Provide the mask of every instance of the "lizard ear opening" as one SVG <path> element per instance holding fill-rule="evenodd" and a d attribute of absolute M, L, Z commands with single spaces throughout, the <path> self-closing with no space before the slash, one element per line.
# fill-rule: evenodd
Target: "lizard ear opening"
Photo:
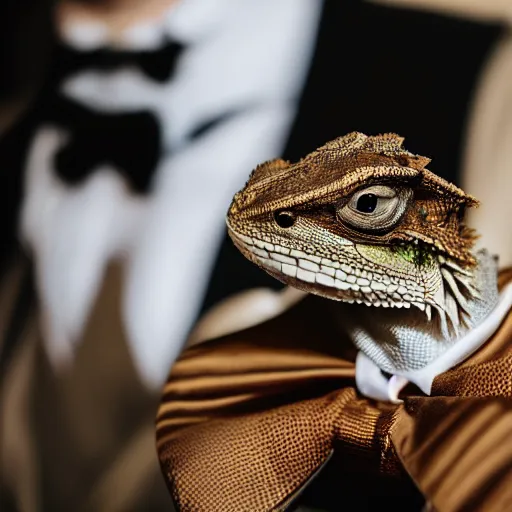
<path fill-rule="evenodd" d="M 397 189 L 382 185 L 374 185 L 357 191 L 346 201 L 338 207 L 336 211 L 338 219 L 344 224 L 355 230 L 370 233 L 379 234 L 383 234 L 387 233 L 393 229 L 399 224 L 405 213 L 412 195 L 412 189 L 400 188 Z"/>

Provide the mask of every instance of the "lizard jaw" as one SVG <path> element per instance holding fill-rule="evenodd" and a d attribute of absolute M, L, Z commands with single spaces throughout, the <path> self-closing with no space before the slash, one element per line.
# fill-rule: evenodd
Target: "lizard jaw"
<path fill-rule="evenodd" d="M 228 231 L 235 245 L 244 256 L 281 282 L 307 292 L 333 300 L 361 304 L 368 306 L 391 308 L 409 308 L 414 305 L 430 316 L 430 305 L 423 303 L 423 291 L 419 289 L 414 298 L 410 296 L 407 289 L 400 285 L 399 281 L 387 283 L 372 279 L 371 273 L 352 268 L 348 265 L 295 250 L 290 250 L 271 243 L 261 241 L 238 233 L 228 225 Z M 402 300 L 400 293 L 417 300 Z"/>
<path fill-rule="evenodd" d="M 462 328 L 471 326 L 467 319 L 470 317 L 466 296 L 473 300 L 479 298 L 479 291 L 474 287 L 472 273 L 464 270 L 450 260 L 438 255 L 437 285 L 432 288 L 404 286 L 407 284 L 403 279 L 387 276 L 382 277 L 377 274 L 358 269 L 345 264 L 296 250 L 292 250 L 237 233 L 228 223 L 229 233 L 236 246 L 244 256 L 281 282 L 306 292 L 333 300 L 376 307 L 409 309 L 413 306 L 425 314 L 428 321 L 432 319 L 432 310 L 436 312 L 439 319 L 439 328 L 446 338 L 458 337 Z"/>

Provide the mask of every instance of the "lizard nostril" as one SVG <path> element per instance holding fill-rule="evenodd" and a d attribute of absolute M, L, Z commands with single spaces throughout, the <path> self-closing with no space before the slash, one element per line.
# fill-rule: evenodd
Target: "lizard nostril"
<path fill-rule="evenodd" d="M 278 226 L 282 228 L 289 228 L 293 226 L 295 222 L 295 218 L 294 214 L 288 211 L 280 211 L 274 213 L 274 219 Z"/>

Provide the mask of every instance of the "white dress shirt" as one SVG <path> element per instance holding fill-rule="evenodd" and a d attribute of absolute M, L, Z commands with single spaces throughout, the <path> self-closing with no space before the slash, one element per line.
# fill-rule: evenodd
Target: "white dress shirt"
<path fill-rule="evenodd" d="M 138 69 L 127 67 L 110 71 L 83 70 L 67 80 L 61 88 L 70 98 L 103 112 L 153 111 L 161 123 L 164 148 L 149 196 L 134 196 L 118 173 L 106 166 L 95 170 L 86 181 L 73 188 L 60 181 L 51 166 L 54 153 L 73 134 L 61 133 L 57 127 L 42 126 L 36 136 L 28 157 L 20 234 L 35 256 L 38 289 L 42 304 L 48 354 L 58 368 L 72 360 L 74 343 L 78 339 L 99 288 L 108 261 L 122 257 L 126 264 L 122 306 L 126 330 L 135 364 L 144 382 L 151 387 L 161 387 L 171 364 L 177 356 L 199 308 L 224 234 L 224 216 L 234 192 L 243 186 L 252 168 L 261 162 L 280 155 L 289 134 L 314 47 L 322 3 L 317 0 L 181 0 L 157 21 L 127 28 L 121 47 L 142 49 L 158 48 L 170 37 L 186 46 L 172 79 L 167 83 L 153 82 Z M 99 24 L 68 26 L 63 35 L 68 44 L 85 50 L 103 46 L 106 32 Z M 225 113 L 235 113 L 190 144 L 186 137 L 198 126 Z"/>

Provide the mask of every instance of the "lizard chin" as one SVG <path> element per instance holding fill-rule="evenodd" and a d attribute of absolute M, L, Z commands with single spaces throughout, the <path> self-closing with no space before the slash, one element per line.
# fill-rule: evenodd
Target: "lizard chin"
<path fill-rule="evenodd" d="M 393 293 L 400 288 L 398 281 L 396 285 L 388 285 L 381 282 L 370 282 L 367 271 L 359 271 L 341 263 L 305 253 L 301 251 L 288 251 L 284 255 L 282 249 L 277 245 L 252 239 L 233 230 L 228 223 L 228 232 L 233 242 L 240 252 L 250 261 L 281 282 L 305 292 L 336 301 L 340 301 L 352 304 L 363 304 L 367 306 L 390 308 L 409 308 L 414 305 L 423 311 L 430 308 L 420 302 L 421 298 L 418 293 L 418 302 L 414 303 L 399 299 L 387 300 L 386 289 L 390 286 Z"/>
<path fill-rule="evenodd" d="M 419 289 L 416 293 L 416 301 L 400 297 L 408 292 L 397 277 L 396 283 L 387 283 L 380 281 L 378 276 L 352 266 L 295 250 L 284 250 L 279 245 L 260 241 L 238 233 L 228 225 L 228 232 L 233 242 L 240 252 L 249 260 L 283 283 L 312 294 L 336 301 L 361 304 L 368 306 L 390 308 L 409 308 L 415 305 L 424 312 L 427 308 L 422 302 L 424 289 Z M 394 293 L 394 298 L 388 295 Z"/>
<path fill-rule="evenodd" d="M 474 321 L 481 317 L 478 313 L 481 287 L 486 287 L 482 277 L 496 275 L 495 260 L 485 251 L 478 253 L 478 279 L 470 272 L 462 269 L 439 254 L 435 270 L 432 274 L 432 287 L 418 286 L 415 282 L 397 277 L 383 275 L 360 268 L 295 250 L 288 250 L 276 244 L 261 241 L 236 232 L 228 223 L 228 232 L 235 245 L 245 257 L 281 282 L 305 292 L 335 301 L 371 307 L 395 309 L 416 309 L 422 312 L 426 321 L 431 322 L 434 311 L 438 320 L 439 330 L 446 339 L 456 339 L 461 333 L 474 325 Z"/>

